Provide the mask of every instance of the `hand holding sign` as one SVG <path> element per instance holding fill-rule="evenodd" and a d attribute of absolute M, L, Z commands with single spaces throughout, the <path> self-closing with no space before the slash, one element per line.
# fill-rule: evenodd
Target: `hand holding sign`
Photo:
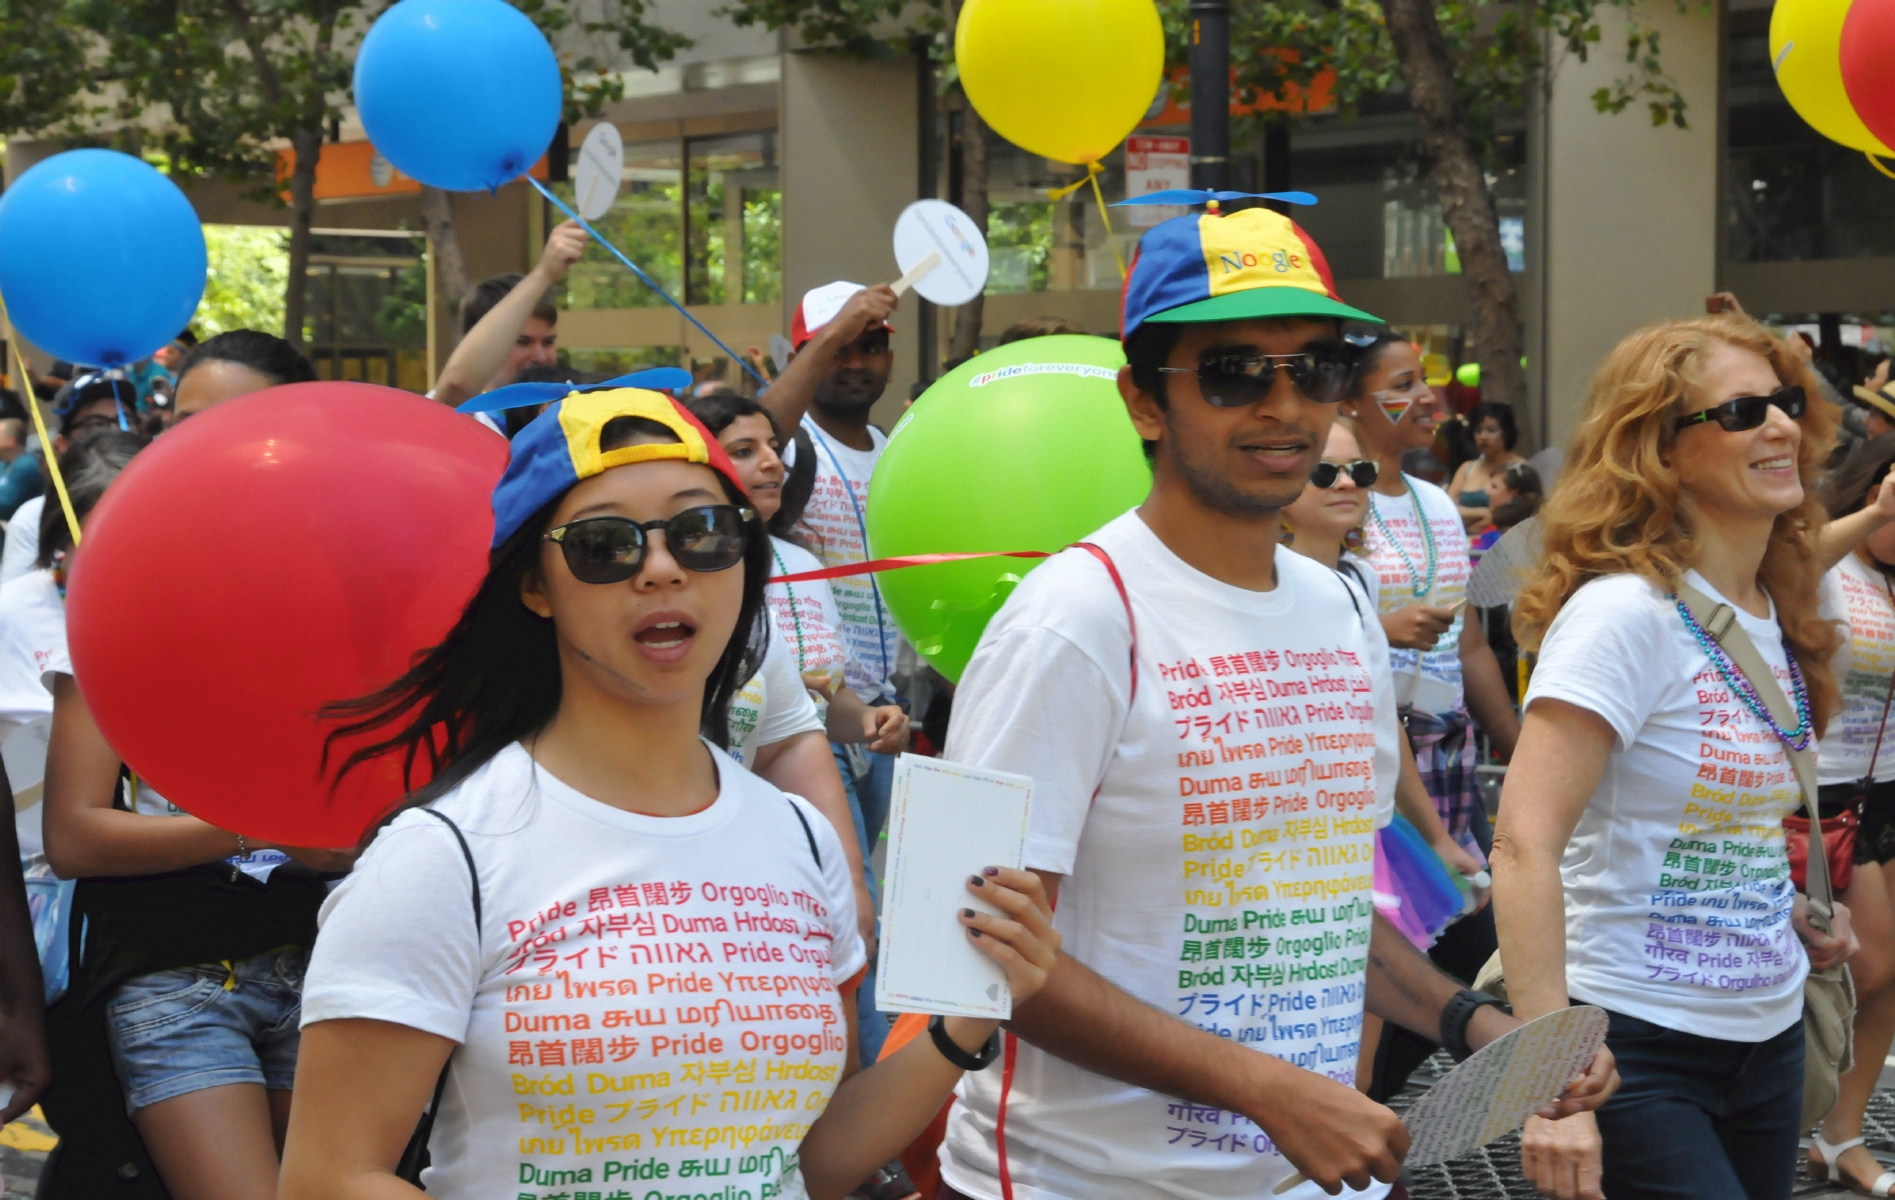
<path fill-rule="evenodd" d="M 1571 1081 L 1588 1070 L 1604 1041 L 1608 1020 L 1602 1008 L 1579 1005 L 1551 1013 L 1516 1028 L 1479 1050 L 1429 1089 L 1403 1119 L 1412 1139 L 1404 1167 L 1427 1166 L 1463 1157 L 1523 1125 L 1525 1119 L 1552 1104 Z M 1273 1194 L 1284 1193 L 1307 1178 L 1299 1173 L 1275 1187 Z"/>
<path fill-rule="evenodd" d="M 969 216 L 956 207 L 941 200 L 920 200 L 906 208 L 895 223 L 894 252 L 905 283 L 924 299 L 948 307 L 963 305 L 982 293 L 989 273 L 989 255 L 985 237 Z M 923 265 L 930 256 L 937 256 L 937 265 L 929 268 Z M 906 290 L 898 283 L 897 293 Z"/>

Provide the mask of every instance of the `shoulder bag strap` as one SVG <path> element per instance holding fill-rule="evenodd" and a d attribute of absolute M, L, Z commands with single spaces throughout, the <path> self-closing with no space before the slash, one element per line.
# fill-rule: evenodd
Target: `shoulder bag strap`
<path fill-rule="evenodd" d="M 1677 593 L 1696 621 L 1716 640 L 1759 695 L 1778 724 L 1789 728 L 1801 719 L 1729 606 L 1715 602 L 1681 579 Z M 1811 749 L 1796 750 L 1783 746 L 1801 787 L 1813 844 L 1807 856 L 1806 893 L 1809 897 L 1811 924 L 1825 934 L 1829 934 L 1833 899 L 1818 805 L 1815 755 Z"/>
<path fill-rule="evenodd" d="M 452 1053 L 443 1065 L 430 1102 L 396 1168 L 396 1177 L 419 1187 L 421 1170 L 428 1166 L 428 1144 L 446 1087 L 452 1058 Z M 463 833 L 452 819 L 432 808 L 420 808 L 422 812 L 444 824 L 452 834 L 462 854 L 469 873 L 471 890 L 471 903 L 478 945 L 480 944 L 483 924 L 481 892 L 476 865 Z"/>
<path fill-rule="evenodd" d="M 1137 672 L 1137 641 L 1136 624 L 1127 589 L 1113 559 L 1103 548 L 1088 542 L 1075 542 L 1072 546 L 1085 550 L 1101 563 L 1109 575 L 1120 597 L 1125 610 L 1130 634 L 1130 689 L 1128 699 L 1128 713 L 1131 700 L 1135 699 L 1138 679 Z"/>
<path fill-rule="evenodd" d="M 1876 783 L 1874 778 L 1882 740 L 1886 735 L 1891 706 L 1895 701 L 1895 671 L 1892 671 L 1876 742 L 1867 773 L 1861 783 L 1865 792 Z M 1891 608 L 1895 610 L 1895 582 L 1885 572 L 1883 580 Z"/>
<path fill-rule="evenodd" d="M 795 803 L 786 796 L 786 800 L 802 828 L 805 834 L 809 849 L 818 868 L 822 868 L 822 860 L 810 823 Z"/>

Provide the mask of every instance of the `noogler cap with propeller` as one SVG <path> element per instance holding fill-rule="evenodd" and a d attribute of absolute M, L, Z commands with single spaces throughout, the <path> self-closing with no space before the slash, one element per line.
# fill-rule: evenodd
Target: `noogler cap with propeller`
<path fill-rule="evenodd" d="M 1307 316 L 1382 323 L 1377 317 L 1342 303 L 1327 263 L 1315 241 L 1292 220 L 1270 209 L 1260 207 L 1224 214 L 1218 202 L 1258 198 L 1303 205 L 1315 204 L 1317 198 L 1305 192 L 1255 193 L 1177 189 L 1136 197 L 1121 204 L 1206 205 L 1206 212 L 1173 218 L 1152 228 L 1142 238 L 1127 279 L 1123 302 L 1122 337 L 1128 339 L 1146 322 L 1191 323 L 1278 317 Z"/>

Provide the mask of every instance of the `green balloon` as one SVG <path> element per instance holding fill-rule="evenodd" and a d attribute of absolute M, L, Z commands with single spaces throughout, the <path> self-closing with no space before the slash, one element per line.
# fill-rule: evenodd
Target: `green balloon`
<path fill-rule="evenodd" d="M 1473 388 L 1480 386 L 1481 370 L 1479 362 L 1469 362 L 1461 365 L 1456 372 L 1456 378 L 1465 387 Z"/>
<path fill-rule="evenodd" d="M 1114 380 L 1125 357 L 1118 342 L 1079 334 L 1030 338 L 979 355 L 934 383 L 896 426 L 870 482 L 866 521 L 874 558 L 929 553 L 1062 549 L 1142 502 L 1151 487 L 1150 471 Z M 889 570 L 876 576 L 882 596 L 899 627 L 922 657 L 949 679 L 958 681 L 988 621 L 1025 574 L 1042 560 L 996 557 Z"/>

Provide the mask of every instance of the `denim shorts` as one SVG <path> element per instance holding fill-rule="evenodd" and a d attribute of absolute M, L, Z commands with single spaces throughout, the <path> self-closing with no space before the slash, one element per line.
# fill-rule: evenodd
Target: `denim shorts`
<path fill-rule="evenodd" d="M 271 1090 L 289 1090 L 292 1085 L 299 1043 L 300 995 L 308 957 L 305 949 L 277 950 L 226 966 L 214 963 L 163 971 L 131 978 L 107 1002 L 107 1022 L 112 1062 L 126 1096 L 127 1113 L 195 1091 L 229 1084 L 254 1083 Z"/>

